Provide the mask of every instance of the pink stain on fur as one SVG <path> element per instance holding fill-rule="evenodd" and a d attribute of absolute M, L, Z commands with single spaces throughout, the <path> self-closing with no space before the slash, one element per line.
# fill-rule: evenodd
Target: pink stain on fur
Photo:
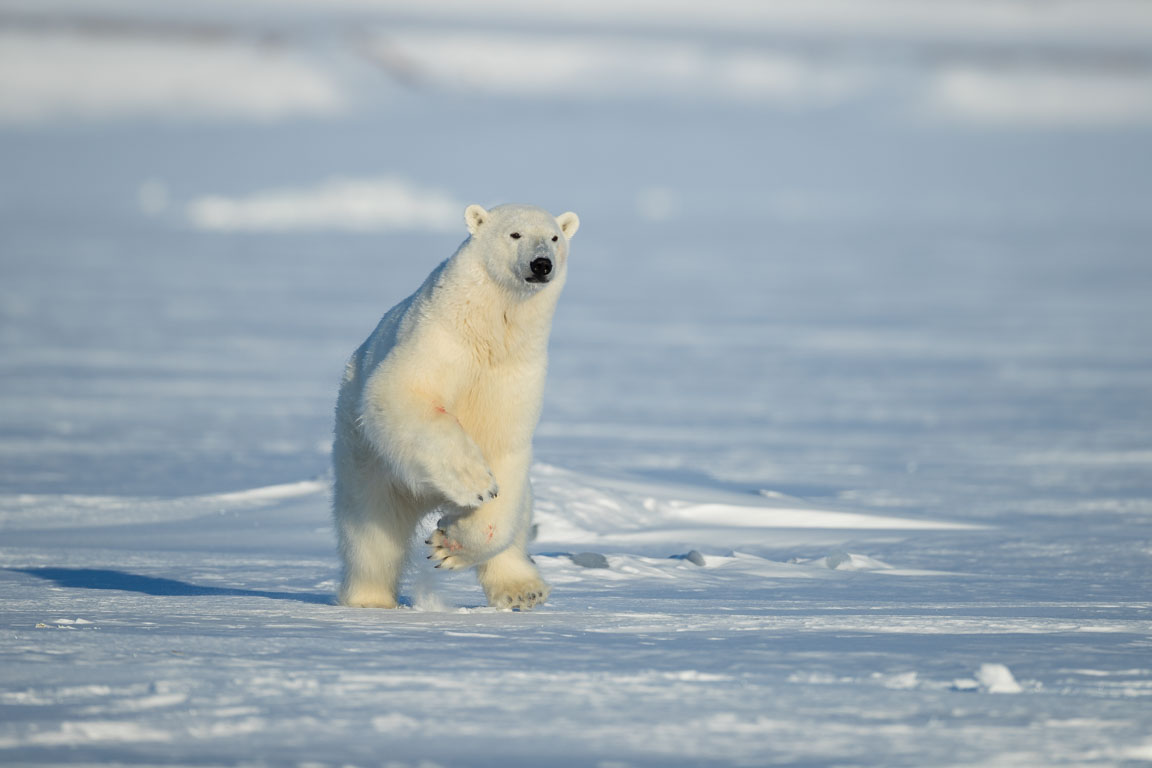
<path fill-rule="evenodd" d="M 453 414 L 449 414 L 444 406 L 437 405 L 433 407 L 438 413 L 447 415 L 451 415 L 454 420 L 458 424 L 460 423 L 458 418 Z"/>

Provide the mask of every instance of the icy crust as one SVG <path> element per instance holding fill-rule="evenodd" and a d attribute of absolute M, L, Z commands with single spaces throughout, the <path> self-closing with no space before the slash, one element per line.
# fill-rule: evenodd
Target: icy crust
<path fill-rule="evenodd" d="M 713 489 L 662 486 L 634 480 L 596 477 L 538 463 L 533 470 L 533 483 L 537 491 L 538 546 L 620 551 L 666 557 L 695 551 L 718 563 L 713 555 L 729 556 L 780 551 L 794 545 L 827 546 L 832 550 L 822 559 L 791 560 L 834 570 L 903 571 L 862 554 L 851 554 L 835 549 L 836 544 L 847 539 L 898 539 L 916 532 L 974 531 L 987 529 L 978 524 L 854 512 L 815 505 L 781 495 L 727 493 Z M 666 496 L 670 491 L 679 493 L 673 498 Z"/>
<path fill-rule="evenodd" d="M 40 507 L 72 510 L 37 523 L 28 513 L 10 518 L 0 549 L 0 598 L 4 603 L 0 688 L 0 758 L 7 762 L 130 761 L 135 754 L 196 763 L 220 755 L 258 755 L 266 761 L 330 765 L 372 761 L 384 743 L 398 764 L 451 766 L 476 753 L 504 765 L 577 764 L 615 759 L 630 765 L 760 764 L 762 759 L 892 765 L 892 755 L 916 754 L 916 763 L 948 764 L 961 749 L 973 765 L 997 765 L 1009 752 L 1028 764 L 1100 763 L 1139 758 L 1146 749 L 1147 708 L 1130 706 L 1152 698 L 1152 668 L 1110 665 L 1133 657 L 1122 650 L 1152 633 L 1147 605 L 1037 600 L 1013 583 L 985 575 L 1003 531 L 917 519 L 918 526 L 896 529 L 873 525 L 865 512 L 852 513 L 856 529 L 829 529 L 814 508 L 812 529 L 802 530 L 796 500 L 786 501 L 787 525 L 773 526 L 775 507 L 765 499 L 590 476 L 544 465 L 534 467 L 540 517 L 533 557 L 556 591 L 533 615 L 488 609 L 472 580 L 412 565 L 399 610 L 346 609 L 330 604 L 336 580 L 324 482 L 301 483 L 206 497 L 147 501 L 148 517 L 126 517 L 129 500 L 39 498 Z M 530 711 L 534 738 L 530 743 L 494 735 L 518 728 Z M 689 514 L 708 495 L 733 515 Z M 425 733 L 452 722 L 459 738 L 429 742 Z M 1103 727 L 1110 745 L 1094 746 Z"/>
<path fill-rule="evenodd" d="M 263 505 L 280 500 L 326 492 L 329 484 L 319 479 L 254 488 L 243 491 L 170 499 L 54 494 L 14 494 L 0 495 L 0 531 L 34 530 L 94 526 L 133 525 L 191 519 L 215 513 L 233 512 Z"/>

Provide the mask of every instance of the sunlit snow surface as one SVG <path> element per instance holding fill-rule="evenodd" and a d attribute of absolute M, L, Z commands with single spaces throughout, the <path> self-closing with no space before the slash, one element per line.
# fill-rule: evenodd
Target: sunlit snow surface
<path fill-rule="evenodd" d="M 923 3 L 881 0 L 690 5 L 594 2 L 528 10 L 514 3 L 275 2 L 172 4 L 13 1 L 0 5 L 0 764 L 521 766 L 810 765 L 925 766 L 1137 765 L 1152 762 L 1152 66 L 1152 15 L 1139 3 Z M 536 444 L 536 562 L 555 589 L 548 604 L 530 614 L 488 610 L 470 574 L 443 574 L 414 557 L 399 611 L 348 610 L 331 604 L 338 574 L 327 510 L 330 414 L 343 361 L 379 319 L 462 240 L 464 204 L 530 201 L 583 219 L 553 336 L 548 394 Z"/>

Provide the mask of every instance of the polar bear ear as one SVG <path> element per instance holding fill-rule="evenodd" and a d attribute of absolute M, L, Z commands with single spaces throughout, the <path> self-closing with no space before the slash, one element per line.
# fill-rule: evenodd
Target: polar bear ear
<path fill-rule="evenodd" d="M 465 211 L 465 220 L 470 234 L 475 235 L 481 226 L 486 223 L 489 217 L 489 213 L 482 206 L 473 204 L 467 207 Z"/>
<path fill-rule="evenodd" d="M 556 217 L 556 221 L 567 238 L 571 239 L 578 229 L 580 224 L 578 216 L 573 212 L 566 212 Z"/>

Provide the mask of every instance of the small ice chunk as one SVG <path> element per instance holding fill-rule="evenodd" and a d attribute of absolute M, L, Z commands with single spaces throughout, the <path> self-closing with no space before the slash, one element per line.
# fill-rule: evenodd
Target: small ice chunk
<path fill-rule="evenodd" d="M 990 663 L 982 664 L 975 677 L 983 690 L 990 693 L 1009 693 L 1013 694 L 1022 692 L 1022 689 L 1009 669 L 1003 664 Z"/>
<path fill-rule="evenodd" d="M 693 549 L 684 555 L 684 559 L 698 566 L 704 567 L 706 563 L 704 556 L 697 550 Z"/>
<path fill-rule="evenodd" d="M 897 690 L 907 690 L 917 688 L 919 684 L 918 673 L 914 671 L 904 673 L 894 674 L 883 679 L 883 683 L 886 688 Z"/>
<path fill-rule="evenodd" d="M 587 568 L 609 568 L 609 564 L 607 558 L 602 554 L 590 552 L 583 552 L 581 553 L 569 555 L 570 559 L 577 565 Z"/>
<path fill-rule="evenodd" d="M 888 564 L 869 556 L 850 553 L 840 550 L 835 550 L 822 560 L 824 565 L 831 570 L 854 571 L 866 571 L 889 570 L 893 567 Z"/>
<path fill-rule="evenodd" d="M 825 564 L 827 568 L 834 570 L 839 569 L 844 566 L 850 565 L 852 560 L 851 555 L 843 551 L 834 551 L 825 558 Z"/>

